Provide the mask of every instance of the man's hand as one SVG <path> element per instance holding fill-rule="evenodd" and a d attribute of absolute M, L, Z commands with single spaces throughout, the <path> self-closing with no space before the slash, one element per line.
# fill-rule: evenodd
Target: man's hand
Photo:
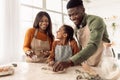
<path fill-rule="evenodd" d="M 73 66 L 73 65 L 72 61 L 67 61 L 63 62 L 56 62 L 53 66 L 53 70 L 54 72 L 63 71 L 65 68 L 69 68 L 67 67 Z"/>

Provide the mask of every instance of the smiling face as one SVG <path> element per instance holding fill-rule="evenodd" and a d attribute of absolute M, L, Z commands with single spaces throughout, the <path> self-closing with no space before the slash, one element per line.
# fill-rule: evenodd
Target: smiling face
<path fill-rule="evenodd" d="M 47 28 L 49 24 L 49 21 L 47 17 L 45 16 L 43 16 L 40 21 L 39 24 L 40 31 L 41 30 L 45 31 Z"/>
<path fill-rule="evenodd" d="M 85 13 L 84 11 L 85 11 L 83 6 L 79 6 L 77 7 L 70 8 L 66 11 L 68 11 L 68 14 L 70 19 L 74 24 L 78 26 L 79 25 L 81 24 L 83 17 Z"/>
<path fill-rule="evenodd" d="M 67 35 L 64 30 L 64 27 L 60 27 L 58 31 L 57 30 L 57 34 L 56 38 L 59 39 L 63 39 L 67 37 Z"/>

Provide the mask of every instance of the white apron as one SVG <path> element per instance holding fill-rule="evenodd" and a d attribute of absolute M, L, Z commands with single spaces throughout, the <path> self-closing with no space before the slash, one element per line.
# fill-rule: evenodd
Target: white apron
<path fill-rule="evenodd" d="M 78 34 L 76 34 L 77 40 L 80 46 L 81 44 L 82 48 L 83 49 L 84 49 L 88 42 L 90 37 L 90 31 L 88 27 L 89 26 L 86 26 L 78 30 L 77 31 L 76 33 Z M 94 66 L 98 65 L 99 61 L 101 60 L 101 56 L 103 51 L 103 42 L 101 41 L 99 46 L 97 50 L 91 57 L 87 59 L 87 63 L 92 66 Z M 89 54 L 89 53 L 88 52 L 88 54 Z"/>
<path fill-rule="evenodd" d="M 33 51 L 33 53 L 34 51 L 37 56 L 37 60 L 35 61 L 33 60 L 29 57 L 26 58 L 26 61 L 31 62 L 46 62 L 47 58 L 48 57 L 44 57 L 44 54 L 40 51 L 49 51 L 50 49 L 50 45 L 48 39 L 46 40 L 48 41 L 44 41 L 37 39 L 36 40 L 36 36 L 38 32 L 38 30 L 37 28 L 34 34 L 34 36 L 31 43 L 31 48 Z"/>
<path fill-rule="evenodd" d="M 55 49 L 55 61 L 65 61 L 71 57 L 72 55 L 72 50 L 70 44 L 68 45 L 63 45 L 65 46 L 61 45 L 57 45 Z"/>

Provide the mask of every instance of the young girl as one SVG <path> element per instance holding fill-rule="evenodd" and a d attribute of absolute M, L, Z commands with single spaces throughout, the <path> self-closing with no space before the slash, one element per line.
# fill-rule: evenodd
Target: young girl
<path fill-rule="evenodd" d="M 68 25 L 62 25 L 62 28 L 61 26 L 57 32 L 57 37 L 55 38 L 59 39 L 54 41 L 52 46 L 52 50 L 48 59 L 48 62 L 51 67 L 54 63 L 54 62 L 61 61 L 65 61 L 70 57 L 77 53 L 79 50 L 78 45 L 77 47 L 77 42 L 75 41 L 73 37 L 73 32 L 74 34 L 73 28 Z"/>
<path fill-rule="evenodd" d="M 52 33 L 52 26 L 51 19 L 48 13 L 47 13 L 43 11 L 42 11 L 38 13 L 35 19 L 33 26 L 34 27 L 27 30 L 29 31 L 27 31 L 25 36 L 23 49 L 26 55 L 26 61 L 31 62 L 46 62 L 46 60 L 49 55 L 49 51 L 51 50 L 50 48 L 53 41 L 54 37 Z"/>

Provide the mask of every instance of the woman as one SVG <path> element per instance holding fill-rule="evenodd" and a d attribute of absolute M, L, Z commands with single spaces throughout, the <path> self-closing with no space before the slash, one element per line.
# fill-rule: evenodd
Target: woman
<path fill-rule="evenodd" d="M 29 62 L 46 62 L 47 57 L 49 56 L 49 51 L 52 49 L 50 48 L 52 43 L 54 39 L 54 37 L 52 31 L 52 24 L 51 19 L 48 13 L 43 11 L 42 11 L 40 12 L 39 12 L 36 16 L 33 26 L 33 28 L 28 29 L 25 36 L 23 49 L 26 55 L 26 61 Z"/>

